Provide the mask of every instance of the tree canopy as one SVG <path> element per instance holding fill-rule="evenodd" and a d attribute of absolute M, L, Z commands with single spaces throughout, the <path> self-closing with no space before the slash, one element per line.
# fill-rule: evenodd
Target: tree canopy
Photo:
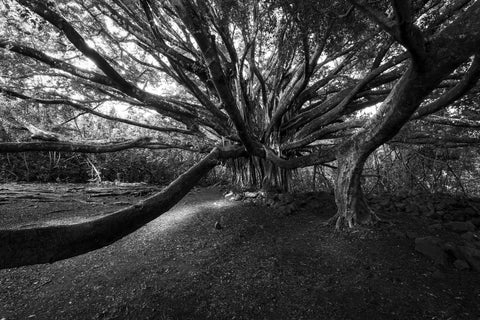
<path fill-rule="evenodd" d="M 462 25 L 461 31 L 455 29 L 455 18 L 473 13 L 476 5 L 470 1 L 417 1 L 410 4 L 382 1 L 371 4 L 353 1 L 316 2 L 300 1 L 242 1 L 238 2 L 206 1 L 138 2 L 110 1 L 61 1 L 57 2 L 3 1 L 5 21 L 1 41 L 3 60 L 2 92 L 8 96 L 26 99 L 58 112 L 64 106 L 106 117 L 93 109 L 100 103 L 118 103 L 153 110 L 159 114 L 165 125 L 149 128 L 158 132 L 201 137 L 210 148 L 223 139 L 243 145 L 250 154 L 264 158 L 267 153 L 282 166 L 297 167 L 330 161 L 336 158 L 330 145 L 340 145 L 345 138 L 356 134 L 369 116 L 358 116 L 359 111 L 383 102 L 413 62 L 424 67 L 438 52 L 425 51 L 431 47 L 436 48 L 447 40 L 458 40 L 459 61 L 452 62 L 452 70 L 424 94 L 422 107 L 414 118 L 424 117 L 447 106 L 465 93 L 476 82 L 477 64 L 471 61 L 475 43 L 468 36 L 468 30 L 475 26 Z M 429 104 L 444 92 L 443 99 Z M 455 48 L 449 45 L 448 50 L 454 55 Z"/>

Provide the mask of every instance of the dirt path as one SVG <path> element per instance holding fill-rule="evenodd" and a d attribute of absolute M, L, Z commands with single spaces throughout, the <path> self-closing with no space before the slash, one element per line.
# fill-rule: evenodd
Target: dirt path
<path fill-rule="evenodd" d="M 274 209 L 226 201 L 218 190 L 204 189 L 192 192 L 173 209 L 132 234 L 109 246 L 90 253 L 48 265 L 38 265 L 0 271 L 0 319 L 320 319 L 477 319 L 480 315 L 480 276 L 472 272 L 459 272 L 451 269 L 441 270 L 443 277 L 437 278 L 438 270 L 425 258 L 414 252 L 411 239 L 395 237 L 390 226 L 348 234 L 339 234 L 322 224 L 335 211 L 332 199 L 326 196 L 320 198 L 316 209 L 303 211 L 291 216 L 281 216 Z M 402 216 L 396 216 L 395 230 L 415 229 L 417 233 L 425 232 L 421 221 L 402 220 Z M 136 200 L 105 198 L 104 210 L 112 209 L 107 202 Z M 18 206 L 29 206 L 28 202 L 18 202 Z M 220 222 L 222 229 L 215 229 L 215 222 Z"/>

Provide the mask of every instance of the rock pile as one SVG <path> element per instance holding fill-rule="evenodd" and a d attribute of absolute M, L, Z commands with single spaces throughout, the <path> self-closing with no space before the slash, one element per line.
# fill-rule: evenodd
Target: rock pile
<path fill-rule="evenodd" d="M 417 209 L 416 213 L 431 218 L 433 223 L 429 225 L 428 230 L 437 236 L 416 237 L 415 241 L 415 249 L 419 252 L 428 257 L 437 265 L 444 265 L 452 263 L 455 268 L 459 270 L 472 270 L 480 272 L 480 212 L 477 207 L 480 201 L 472 200 L 439 197 L 438 199 L 420 202 L 420 206 L 431 208 L 426 212 Z M 441 240 L 447 236 L 451 241 Z M 418 196 L 417 201 L 422 200 Z"/>
<path fill-rule="evenodd" d="M 480 272 L 480 199 L 471 199 L 453 198 L 447 195 L 434 196 L 421 194 L 413 196 L 377 197 L 369 200 L 370 205 L 375 211 L 388 213 L 389 212 L 410 214 L 419 217 L 423 217 L 430 222 L 427 230 L 436 235 L 420 236 L 415 232 L 398 232 L 403 237 L 415 239 L 415 250 L 421 253 L 432 260 L 434 264 L 443 266 L 452 265 L 459 270 L 472 270 Z M 237 192 L 231 191 L 224 195 L 226 199 L 233 201 L 243 201 L 250 204 L 271 206 L 276 209 L 280 215 L 291 215 L 303 209 L 316 209 L 324 207 L 328 203 L 334 206 L 332 195 L 325 193 L 312 193 L 294 194 L 288 193 L 267 193 L 263 191 L 255 191 Z M 441 240 L 448 237 L 449 241 Z"/>
<path fill-rule="evenodd" d="M 444 266 L 452 262 L 454 267 L 460 270 L 467 270 L 471 269 L 480 273 L 480 242 L 478 241 L 473 243 L 469 242 L 458 244 L 450 242 L 445 242 L 438 237 L 432 236 L 428 236 L 424 237 L 415 238 L 415 249 L 432 260 L 435 264 Z"/>
<path fill-rule="evenodd" d="M 403 212 L 417 216 L 422 216 L 441 221 L 467 221 L 471 220 L 477 227 L 480 225 L 480 199 L 467 199 L 460 197 L 453 197 L 450 195 L 442 195 L 418 194 L 416 195 L 399 195 L 386 198 L 385 197 L 369 199 L 373 208 L 380 208 L 384 211 L 397 212 Z"/>
<path fill-rule="evenodd" d="M 226 199 L 232 201 L 243 201 L 249 204 L 258 205 L 264 205 L 275 208 L 278 213 L 285 216 L 292 215 L 303 209 L 313 209 L 321 207 L 325 196 L 331 197 L 325 193 L 319 193 L 309 192 L 300 194 L 284 193 L 268 193 L 264 191 L 259 191 L 251 192 L 253 191 L 239 192 L 230 191 L 224 195 Z M 330 201 L 334 201 L 331 198 Z"/>

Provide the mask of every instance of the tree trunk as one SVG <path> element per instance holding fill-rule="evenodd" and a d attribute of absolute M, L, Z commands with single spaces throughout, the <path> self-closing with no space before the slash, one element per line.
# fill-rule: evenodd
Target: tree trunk
<path fill-rule="evenodd" d="M 402 127 L 409 119 L 423 100 L 435 86 L 431 85 L 440 83 L 440 77 L 434 77 L 425 72 L 421 72 L 411 66 L 397 83 L 389 95 L 378 109 L 376 113 L 360 132 L 343 143 L 337 155 L 338 167 L 335 189 L 335 195 L 337 207 L 336 224 L 337 228 L 344 226 L 351 228 L 360 224 L 370 224 L 378 220 L 369 208 L 362 191 L 361 182 L 361 176 L 364 164 L 370 154 L 377 148 L 395 136 Z"/>
<path fill-rule="evenodd" d="M 337 207 L 336 224 L 336 228 L 340 229 L 345 226 L 349 228 L 359 225 L 371 224 L 377 220 L 376 216 L 370 209 L 364 196 L 361 184 L 361 176 L 364 164 L 368 155 L 364 152 L 352 149 L 345 154 L 338 157 L 338 168 L 335 186 L 335 198 Z"/>
<path fill-rule="evenodd" d="M 8 268 L 41 263 L 49 263 L 81 254 L 103 247 L 131 233 L 166 212 L 185 196 L 197 182 L 216 166 L 219 159 L 229 155 L 215 148 L 210 154 L 179 177 L 159 193 L 136 204 L 103 217 L 76 224 L 43 226 L 21 229 L 0 230 L 0 268 Z"/>

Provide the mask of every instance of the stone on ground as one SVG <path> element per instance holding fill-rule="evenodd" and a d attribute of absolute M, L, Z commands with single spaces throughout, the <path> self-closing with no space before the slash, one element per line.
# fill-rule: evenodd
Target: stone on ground
<path fill-rule="evenodd" d="M 475 225 L 473 224 L 469 221 L 465 222 L 457 221 L 452 221 L 444 224 L 445 227 L 450 230 L 458 233 L 462 233 L 470 231 L 475 231 Z"/>
<path fill-rule="evenodd" d="M 426 236 L 428 237 L 415 238 L 415 250 L 421 253 L 427 257 L 434 261 L 435 264 L 440 265 L 445 265 L 447 261 L 447 255 L 442 246 L 442 242 L 439 238 L 432 236 Z"/>
<path fill-rule="evenodd" d="M 456 269 L 461 270 L 469 270 L 470 268 L 469 264 L 464 260 L 458 259 L 456 260 L 455 260 L 453 264 Z"/>
<path fill-rule="evenodd" d="M 472 268 L 474 270 L 478 272 L 480 272 L 480 251 L 479 249 L 473 248 L 466 246 L 462 246 L 458 248 L 462 253 L 465 259 L 469 264 Z"/>

